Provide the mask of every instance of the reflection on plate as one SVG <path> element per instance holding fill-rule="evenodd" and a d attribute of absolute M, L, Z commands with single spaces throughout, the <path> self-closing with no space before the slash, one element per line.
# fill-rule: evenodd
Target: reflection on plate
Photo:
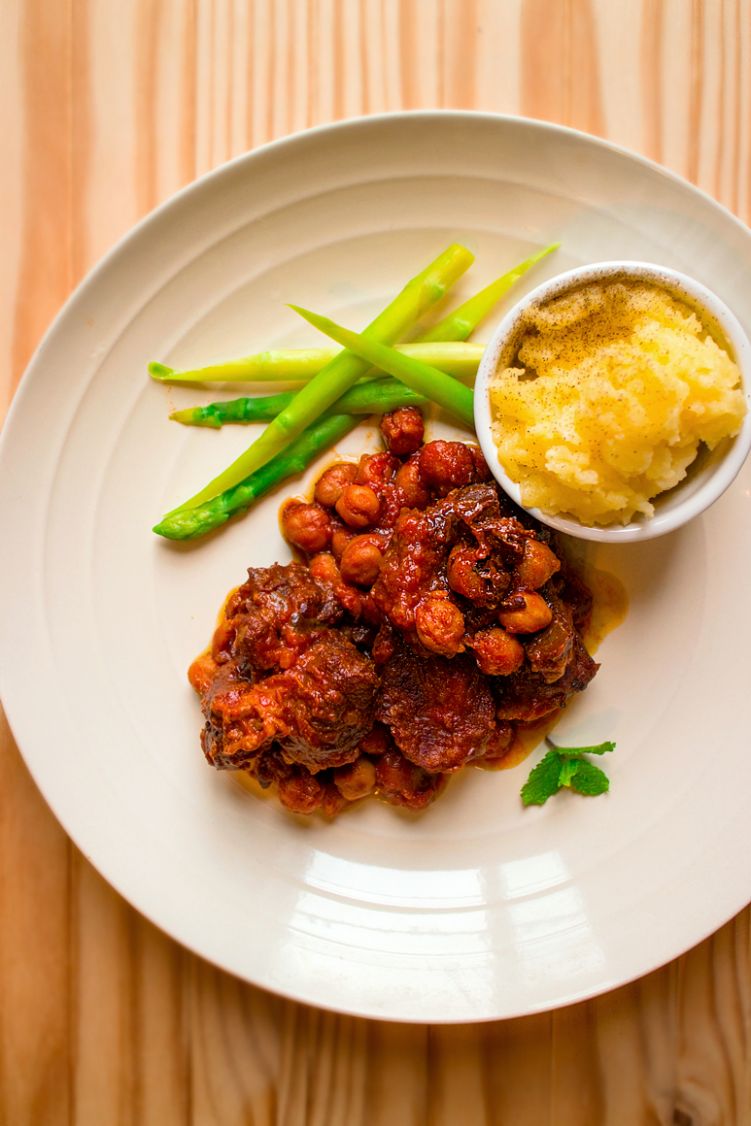
<path fill-rule="evenodd" d="M 84 284 L 49 333 L 21 387 L 3 440 L 0 515 L 17 549 L 6 565 L 1 600 L 3 697 L 22 751 L 49 804 L 86 855 L 137 908 L 189 948 L 253 982 L 311 1003 L 360 1014 L 416 1021 L 463 1021 L 525 1014 L 592 995 L 657 967 L 717 928 L 750 899 L 748 817 L 743 804 L 751 779 L 741 707 L 748 677 L 742 644 L 751 624 L 745 574 L 751 550 L 751 474 L 746 470 L 712 511 L 677 534 L 641 546 L 587 549 L 592 564 L 618 574 L 629 592 L 630 614 L 598 652 L 604 668 L 557 729 L 563 742 L 615 739 L 610 794 L 593 802 L 565 794 L 541 809 L 523 810 L 517 794 L 525 771 L 470 772 L 418 818 L 375 804 L 356 809 L 332 824 L 293 818 L 207 768 L 197 746 L 199 715 L 184 672 L 213 627 L 217 594 L 241 582 L 246 567 L 288 557 L 277 526 L 278 494 L 208 543 L 182 549 L 157 541 L 148 528 L 177 498 L 191 494 L 249 441 L 246 429 L 213 435 L 165 424 L 167 410 L 195 401 L 195 391 L 148 384 L 146 359 L 193 365 L 275 343 L 302 344 L 310 335 L 282 303 L 294 299 L 356 327 L 378 308 L 415 266 L 453 238 L 477 252 L 470 291 L 538 246 L 559 238 L 564 246 L 521 287 L 583 262 L 619 258 L 654 260 L 694 275 L 728 302 L 748 330 L 751 325 L 751 235 L 722 208 L 657 168 L 590 138 L 539 123 L 460 113 L 422 113 L 358 121 L 301 135 L 240 159 L 182 193 L 136 229 Z M 346 455 L 377 444 L 373 429 L 363 424 L 338 450 Z M 432 437 L 451 432 L 435 422 Z"/>

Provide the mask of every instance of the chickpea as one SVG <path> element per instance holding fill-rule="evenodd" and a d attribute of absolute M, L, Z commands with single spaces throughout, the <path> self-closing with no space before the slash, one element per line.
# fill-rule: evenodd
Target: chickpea
<path fill-rule="evenodd" d="M 431 803 L 445 785 L 445 775 L 432 775 L 408 761 L 397 749 L 390 749 L 377 759 L 376 766 L 376 791 L 386 800 L 391 803 L 413 809 L 421 809 Z"/>
<path fill-rule="evenodd" d="M 465 628 L 464 617 L 460 610 L 448 599 L 435 596 L 428 596 L 418 606 L 415 613 L 415 625 L 418 637 L 423 646 L 432 652 L 451 657 L 463 650 L 462 640 Z"/>
<path fill-rule="evenodd" d="M 336 769 L 334 773 L 335 785 L 343 797 L 349 801 L 355 801 L 370 794 L 375 787 L 376 771 L 374 764 L 364 757 L 360 757 L 355 762 Z"/>
<path fill-rule="evenodd" d="M 381 419 L 380 428 L 387 450 L 391 453 L 400 457 L 409 455 L 417 451 L 422 444 L 424 435 L 424 423 L 422 413 L 416 407 L 403 407 L 387 413 Z"/>
<path fill-rule="evenodd" d="M 387 483 L 391 481 L 400 465 L 398 459 L 388 452 L 380 452 L 380 453 L 362 456 L 358 465 L 355 479 L 355 483 L 369 486 L 378 493 Z"/>
<path fill-rule="evenodd" d="M 345 487 L 354 482 L 357 471 L 357 465 L 353 463 L 341 462 L 333 465 L 326 469 L 316 483 L 314 496 L 316 501 L 323 506 L 334 507 Z"/>
<path fill-rule="evenodd" d="M 476 549 L 457 545 L 451 551 L 447 566 L 447 577 L 450 587 L 457 593 L 473 601 L 483 601 L 486 595 L 486 584 L 483 578 L 475 568 L 479 558 Z"/>
<path fill-rule="evenodd" d="M 318 581 L 328 583 L 332 588 L 337 601 L 353 618 L 359 619 L 363 609 L 363 596 L 362 592 L 345 582 L 334 557 L 328 553 L 319 553 L 311 559 L 309 566 L 311 575 Z"/>
<path fill-rule="evenodd" d="M 560 562 L 552 550 L 540 541 L 529 539 L 525 541 L 522 558 L 516 569 L 516 585 L 523 589 L 530 590 L 536 590 L 544 585 L 560 568 Z"/>
<path fill-rule="evenodd" d="M 400 467 L 395 476 L 395 483 L 402 492 L 405 507 L 422 508 L 426 506 L 430 498 L 429 491 L 421 475 L 418 455 L 415 455 Z"/>
<path fill-rule="evenodd" d="M 347 544 L 342 554 L 340 564 L 342 577 L 348 582 L 361 586 L 370 587 L 375 581 L 378 576 L 383 559 L 382 551 L 374 536 L 356 536 Z"/>
<path fill-rule="evenodd" d="M 551 623 L 552 617 L 552 609 L 538 593 L 520 591 L 511 596 L 507 603 L 508 608 L 501 609 L 499 617 L 502 626 L 511 633 L 524 634 L 530 634 L 541 630 Z"/>
<path fill-rule="evenodd" d="M 373 489 L 365 485 L 352 484 L 345 488 L 336 504 L 336 510 L 343 521 L 351 527 L 363 528 L 373 525 L 377 519 L 380 509 L 380 501 Z"/>
<path fill-rule="evenodd" d="M 379 790 L 397 794 L 411 791 L 414 785 L 415 776 L 423 773 L 405 758 L 395 747 L 384 752 L 378 759 L 376 765 L 376 784 Z"/>
<path fill-rule="evenodd" d="M 320 808 L 322 813 L 327 817 L 334 817 L 346 806 L 347 802 L 345 798 L 340 792 L 335 785 L 331 784 L 325 786 Z"/>
<path fill-rule="evenodd" d="M 280 779 L 278 783 L 278 795 L 281 803 L 293 812 L 304 814 L 312 813 L 319 808 L 324 797 L 324 788 L 316 778 L 306 771 L 301 770 L 285 778 Z"/>
<path fill-rule="evenodd" d="M 477 632 L 472 639 L 471 644 L 478 666 L 483 673 L 492 676 L 505 676 L 516 672 L 524 662 L 524 648 L 516 638 L 500 627 Z"/>
<path fill-rule="evenodd" d="M 289 501 L 281 513 L 281 522 L 283 535 L 291 544 L 307 554 L 312 554 L 322 551 L 329 545 L 332 529 L 330 516 L 319 504 L 296 501 Z"/>
<path fill-rule="evenodd" d="M 437 440 L 426 444 L 421 449 L 419 454 L 421 475 L 430 488 L 440 496 L 444 496 L 454 489 L 464 486 L 472 482 L 475 474 L 475 462 L 469 446 L 461 442 Z"/>
<path fill-rule="evenodd" d="M 353 531 L 340 524 L 334 526 L 332 534 L 331 549 L 335 558 L 339 563 L 347 545 L 355 535 Z"/>
<path fill-rule="evenodd" d="M 329 553 L 322 552 L 317 554 L 310 560 L 309 567 L 309 571 L 313 578 L 321 582 L 327 583 L 333 586 L 337 586 L 341 580 L 339 569 L 333 555 Z"/>

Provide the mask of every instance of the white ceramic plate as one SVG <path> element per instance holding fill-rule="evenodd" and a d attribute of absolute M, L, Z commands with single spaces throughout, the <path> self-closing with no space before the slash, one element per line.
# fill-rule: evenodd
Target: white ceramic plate
<path fill-rule="evenodd" d="M 237 160 L 183 192 L 142 223 L 91 275 L 58 317 L 23 381 L 3 437 L 0 512 L 5 557 L 0 595 L 3 697 L 13 730 L 43 794 L 77 844 L 112 884 L 143 913 L 191 949 L 244 978 L 297 999 L 353 1013 L 417 1021 L 463 1021 L 523 1014 L 581 999 L 650 971 L 712 932 L 750 899 L 751 771 L 747 727 L 751 478 L 747 468 L 714 509 L 679 533 L 644 545 L 597 551 L 596 561 L 620 575 L 630 594 L 630 615 L 599 651 L 603 669 L 558 729 L 569 740 L 615 738 L 610 794 L 595 800 L 564 794 L 541 809 L 522 810 L 517 793 L 526 773 L 467 771 L 424 816 L 408 816 L 372 801 L 331 824 L 293 818 L 205 765 L 198 745 L 199 709 L 184 676 L 189 661 L 208 641 L 220 602 L 249 566 L 288 557 L 277 527 L 278 494 L 201 547 L 175 549 L 149 533 L 155 517 L 191 493 L 248 442 L 248 430 L 192 431 L 166 422 L 167 409 L 202 397 L 146 381 L 147 359 L 191 365 L 277 343 L 303 343 L 311 334 L 283 305 L 297 301 L 357 326 L 448 241 L 462 239 L 478 253 L 464 295 L 544 243 L 560 238 L 564 248 L 528 278 L 530 287 L 556 271 L 600 259 L 645 258 L 689 273 L 713 288 L 751 328 L 751 235 L 709 198 L 650 164 L 583 135 L 537 123 L 462 113 L 423 113 L 362 120 L 295 136 Z M 345 443 L 353 453 L 376 439 L 365 427 Z"/>

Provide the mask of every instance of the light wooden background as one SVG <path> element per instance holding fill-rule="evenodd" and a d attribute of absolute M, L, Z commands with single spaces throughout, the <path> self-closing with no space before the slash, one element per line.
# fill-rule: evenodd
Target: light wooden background
<path fill-rule="evenodd" d="M 0 405 L 6 405 L 34 347 L 71 288 L 132 223 L 173 191 L 224 160 L 271 138 L 340 117 L 408 107 L 470 107 L 542 117 L 596 132 L 647 154 L 695 181 L 747 220 L 751 219 L 751 0 L 311 0 L 3 0 L 0 4 L 0 220 L 2 224 Z M 71 845 L 42 802 L 3 723 L 0 732 L 0 1118 L 1 1126 L 239 1124 L 537 1126 L 702 1126 L 751 1123 L 751 947 L 748 911 L 669 967 L 603 998 L 552 1014 L 492 1025 L 437 1028 L 388 1025 L 324 1014 L 247 987 L 187 954 L 126 906 Z"/>

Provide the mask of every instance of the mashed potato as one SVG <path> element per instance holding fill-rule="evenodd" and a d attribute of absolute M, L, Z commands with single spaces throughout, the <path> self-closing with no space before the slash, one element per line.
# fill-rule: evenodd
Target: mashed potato
<path fill-rule="evenodd" d="M 502 468 L 520 486 L 524 505 L 552 514 L 570 513 L 586 524 L 628 523 L 636 514 L 652 515 L 651 498 L 679 483 L 704 442 L 711 450 L 721 439 L 738 433 L 746 408 L 738 366 L 687 305 L 653 283 L 613 280 L 593 283 L 527 311 L 522 322 L 513 366 L 500 369 L 492 379 L 490 397 L 495 439 Z"/>

